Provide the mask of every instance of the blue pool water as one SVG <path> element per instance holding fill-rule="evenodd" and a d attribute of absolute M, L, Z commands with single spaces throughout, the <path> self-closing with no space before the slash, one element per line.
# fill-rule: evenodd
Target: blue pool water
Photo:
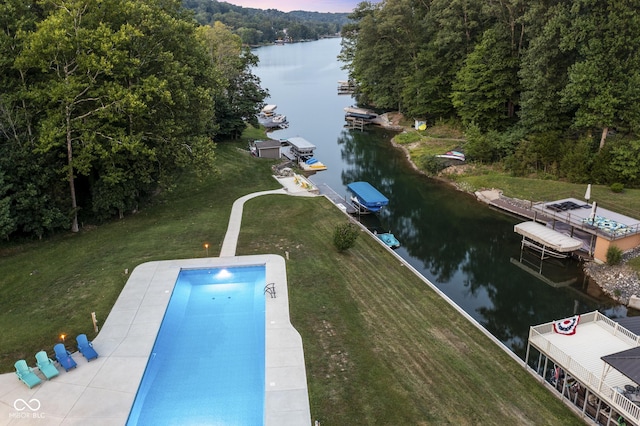
<path fill-rule="evenodd" d="M 265 365 L 265 265 L 230 268 L 184 270 L 180 272 L 127 421 L 127 425 L 261 425 L 264 421 Z"/>

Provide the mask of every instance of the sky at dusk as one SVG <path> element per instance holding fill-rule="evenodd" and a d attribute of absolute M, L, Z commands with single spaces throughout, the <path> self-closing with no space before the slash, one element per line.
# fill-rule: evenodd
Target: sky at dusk
<path fill-rule="evenodd" d="M 350 12 L 363 0 L 223 0 L 228 3 L 244 7 L 263 9 L 276 9 L 284 12 L 288 12 L 294 10 L 299 10 L 319 12 Z M 372 3 L 377 3 L 379 0 L 373 0 Z"/>

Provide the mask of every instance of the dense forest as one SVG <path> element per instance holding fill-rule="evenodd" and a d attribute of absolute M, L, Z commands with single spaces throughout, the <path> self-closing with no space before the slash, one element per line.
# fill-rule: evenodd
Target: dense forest
<path fill-rule="evenodd" d="M 315 40 L 322 36 L 339 34 L 343 25 L 349 23 L 348 14 L 344 13 L 324 13 L 300 11 L 294 11 L 286 13 L 273 9 L 265 10 L 235 6 L 228 3 L 209 0 L 183 0 L 184 6 L 194 12 L 196 20 L 203 25 L 211 24 L 217 21 L 223 23 L 242 39 L 243 43 L 253 46 L 268 43 L 272 43 L 277 40 L 288 41 Z"/>
<path fill-rule="evenodd" d="M 168 188 L 179 173 L 186 169 L 208 172 L 213 166 L 215 140 L 237 136 L 258 111 L 267 95 L 251 71 L 258 59 L 242 43 L 241 39 L 221 23 L 200 27 L 178 0 L 4 0 L 0 7 L 0 237 L 42 236 L 58 229 L 77 231 L 82 222 L 106 219 L 137 210 L 140 203 L 160 188 Z"/>
<path fill-rule="evenodd" d="M 478 162 L 498 162 L 513 174 L 524 176 L 535 174 L 546 178 L 632 187 L 640 187 L 640 13 L 639 0 L 386 0 L 377 4 L 362 1 L 350 16 L 353 22 L 343 27 L 343 47 L 340 57 L 358 87 L 356 96 L 360 104 L 402 111 L 407 117 L 434 122 L 440 120 L 461 122 L 466 130 L 467 141 L 464 148 L 468 158 Z"/>

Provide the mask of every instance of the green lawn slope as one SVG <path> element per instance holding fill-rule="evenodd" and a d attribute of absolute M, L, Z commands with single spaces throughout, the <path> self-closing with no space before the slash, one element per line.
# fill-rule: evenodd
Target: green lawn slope
<path fill-rule="evenodd" d="M 255 198 L 246 203 L 237 254 L 273 253 L 288 256 L 287 267 L 292 321 L 303 337 L 313 419 L 324 425 L 528 424 L 533 425 L 579 425 L 580 420 L 507 354 L 460 315 L 398 260 L 363 232 L 352 249 L 339 254 L 332 245 L 333 228 L 348 219 L 325 198 L 300 198 L 281 195 Z M 40 348 L 50 351 L 62 332 L 73 337 L 81 332 L 93 337 L 91 311 L 103 322 L 127 279 L 129 272 L 145 261 L 206 256 L 205 243 L 209 243 L 209 256 L 218 255 L 233 201 L 248 193 L 279 187 L 271 175 L 271 161 L 251 158 L 241 144 L 221 144 L 218 149 L 219 172 L 203 181 L 187 175 L 178 182 L 172 192 L 160 194 L 154 204 L 122 220 L 97 227 L 84 227 L 78 235 L 65 234 L 39 242 L 1 246 L 0 279 L 0 370 L 7 373 L 18 358 L 31 359 Z"/>

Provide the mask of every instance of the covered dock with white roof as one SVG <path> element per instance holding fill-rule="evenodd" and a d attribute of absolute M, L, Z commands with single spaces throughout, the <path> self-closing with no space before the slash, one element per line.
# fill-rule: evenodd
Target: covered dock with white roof
<path fill-rule="evenodd" d="M 553 387 L 563 400 L 596 424 L 617 424 L 621 417 L 627 424 L 640 425 L 640 383 L 629 377 L 631 373 L 624 374 L 624 368 L 615 363 L 616 354 L 623 357 L 631 350 L 635 356 L 640 344 L 640 337 L 617 322 L 596 311 L 578 316 L 573 334 L 565 333 L 557 327 L 562 320 L 530 327 L 526 357 L 525 361 L 547 386 Z M 627 359 L 626 366 L 631 365 Z M 537 368 L 531 367 L 532 362 Z"/>
<path fill-rule="evenodd" d="M 316 146 L 302 137 L 292 137 L 286 140 L 291 147 L 291 151 L 297 160 L 304 160 L 308 158 L 313 156 Z"/>
<path fill-rule="evenodd" d="M 539 223 L 532 221 L 515 224 L 514 231 L 523 236 L 522 245 L 531 247 L 540 251 L 543 259 L 548 255 L 555 257 L 566 257 L 572 252 L 581 248 L 583 244 L 582 240 L 573 238 Z"/>

